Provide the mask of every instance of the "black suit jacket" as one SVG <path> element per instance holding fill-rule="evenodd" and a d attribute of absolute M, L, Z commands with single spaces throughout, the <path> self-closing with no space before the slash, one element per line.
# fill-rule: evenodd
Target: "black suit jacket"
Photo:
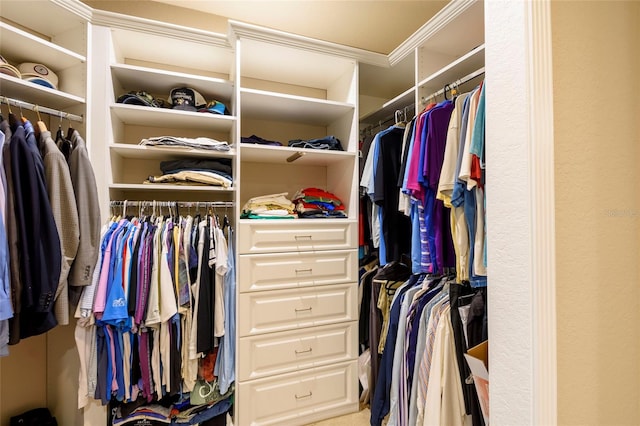
<path fill-rule="evenodd" d="M 52 309 L 61 269 L 61 252 L 59 236 L 53 217 L 47 191 L 42 160 L 33 135 L 27 135 L 23 126 L 15 123 L 10 146 L 11 161 L 13 176 L 13 190 L 15 199 L 16 221 L 20 260 L 20 273 L 22 280 L 22 292 L 20 322 L 20 337 L 24 338 L 44 333 L 57 325 Z"/>

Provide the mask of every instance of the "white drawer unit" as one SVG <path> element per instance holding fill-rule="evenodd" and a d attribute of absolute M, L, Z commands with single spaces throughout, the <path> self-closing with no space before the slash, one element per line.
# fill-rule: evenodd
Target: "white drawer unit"
<path fill-rule="evenodd" d="M 239 232 L 242 237 L 239 242 L 239 254 L 287 252 L 351 249 L 357 249 L 357 221 L 332 219 L 319 221 L 307 220 L 299 220 L 273 223 L 273 221 L 241 221 L 239 225 Z"/>
<path fill-rule="evenodd" d="M 335 251 L 275 254 L 247 255 L 240 256 L 238 272 L 240 292 L 271 290 L 348 283 L 357 281 L 357 251 L 353 250 Z"/>
<path fill-rule="evenodd" d="M 302 425 L 325 418 L 336 416 L 357 410 L 358 399 L 357 372 L 357 361 L 351 361 L 347 363 L 343 363 L 267 378 L 238 383 L 238 400 L 249 402 L 242 406 L 239 416 L 238 425 Z"/>
<path fill-rule="evenodd" d="M 240 338 L 238 355 L 239 359 L 239 380 L 243 381 L 320 366 L 333 364 L 356 359 L 358 354 L 357 342 L 358 328 L 358 322 L 350 322 L 298 330 Z"/>
<path fill-rule="evenodd" d="M 314 326 L 349 321 L 358 320 L 357 299 L 357 286 L 353 284 L 346 284 L 300 289 L 267 291 L 239 294 L 239 304 L 240 320 L 238 326 L 239 337 Z"/>

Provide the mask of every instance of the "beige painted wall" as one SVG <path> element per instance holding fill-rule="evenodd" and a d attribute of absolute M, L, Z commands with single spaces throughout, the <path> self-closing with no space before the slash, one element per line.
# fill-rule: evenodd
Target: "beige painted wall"
<path fill-rule="evenodd" d="M 552 28 L 554 75 L 555 177 L 556 205 L 558 362 L 558 420 L 561 425 L 637 425 L 640 421 L 640 193 L 640 138 L 640 60 L 640 2 L 553 1 L 552 6 Z"/>
<path fill-rule="evenodd" d="M 17 345 L 9 347 L 10 356 L 0 359 L 0 426 L 9 425 L 10 417 L 34 408 L 47 406 L 47 373 L 46 369 L 47 353 L 47 336 L 39 335 L 22 341 Z"/>

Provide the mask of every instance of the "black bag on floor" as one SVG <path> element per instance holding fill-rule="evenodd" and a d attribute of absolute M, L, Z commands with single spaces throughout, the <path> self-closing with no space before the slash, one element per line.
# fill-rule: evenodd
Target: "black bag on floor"
<path fill-rule="evenodd" d="M 19 415 L 10 418 L 10 426 L 57 426 L 58 424 L 56 418 L 52 416 L 48 408 L 37 408 L 25 412 Z"/>

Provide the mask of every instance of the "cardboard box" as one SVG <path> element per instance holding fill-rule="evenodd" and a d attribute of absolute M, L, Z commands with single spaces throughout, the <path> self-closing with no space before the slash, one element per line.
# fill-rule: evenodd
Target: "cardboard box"
<path fill-rule="evenodd" d="M 468 350 L 464 355 L 472 373 L 482 412 L 486 426 L 489 425 L 489 383 L 488 360 L 488 341 L 484 341 L 484 342 Z"/>

